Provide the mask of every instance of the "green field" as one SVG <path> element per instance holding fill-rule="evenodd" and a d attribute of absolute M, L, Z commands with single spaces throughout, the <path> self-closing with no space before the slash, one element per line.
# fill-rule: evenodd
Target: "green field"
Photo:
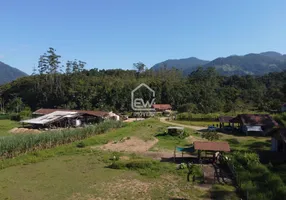
<path fill-rule="evenodd" d="M 176 164 L 162 162 L 157 161 L 150 167 L 144 164 L 138 165 L 138 159 L 144 162 L 145 156 L 139 154 L 121 153 L 114 153 L 93 148 L 111 142 L 120 142 L 123 138 L 130 137 L 137 137 L 143 140 L 154 140 L 155 135 L 159 141 L 155 146 L 158 151 L 166 149 L 173 149 L 176 144 L 188 144 L 187 139 L 176 139 L 168 137 L 163 138 L 157 135 L 166 130 L 167 125 L 162 123 L 155 119 L 150 119 L 145 121 L 131 123 L 127 124 L 122 128 L 112 130 L 104 134 L 98 135 L 82 140 L 86 146 L 82 148 L 77 147 L 78 142 L 56 147 L 52 149 L 47 149 L 20 155 L 12 159 L 5 159 L 0 161 L 1 172 L 0 175 L 0 199 L 106 199 L 205 199 L 214 195 L 223 199 L 237 199 L 234 188 L 230 186 L 225 187 L 215 186 L 210 190 L 200 189 L 191 182 L 186 182 L 187 169 L 176 170 Z M 111 159 L 115 156 L 134 164 L 130 168 L 114 169 L 108 168 L 113 162 Z M 199 137 L 193 132 L 189 132 L 193 135 Z"/>
<path fill-rule="evenodd" d="M 191 125 L 196 126 L 207 127 L 213 125 L 219 124 L 219 122 L 217 121 L 189 121 L 179 120 L 175 120 L 174 122 L 186 125 Z"/>
<path fill-rule="evenodd" d="M 194 199 L 198 199 L 202 196 L 207 195 L 205 192 L 195 189 L 192 184 L 186 184 L 184 177 L 167 174 L 162 174 L 161 176 L 154 178 L 143 176 L 134 171 L 124 170 L 118 170 L 106 168 L 107 164 L 102 160 L 102 155 L 89 153 L 85 154 L 65 156 L 56 157 L 42 162 L 29 165 L 12 167 L 2 170 L 0 176 L 0 186 L 1 190 L 0 195 L 2 199 L 45 199 L 49 200 L 56 199 L 136 199 L 164 199 L 181 197 Z"/>
<path fill-rule="evenodd" d="M 5 136 L 10 135 L 9 131 L 14 128 L 19 126 L 19 123 L 14 121 L 8 120 L 0 120 L 0 136 Z"/>
<path fill-rule="evenodd" d="M 266 150 L 270 150 L 271 146 L 271 139 L 270 137 L 254 136 L 253 135 L 247 136 L 246 137 L 244 133 L 218 133 L 220 137 L 220 139 L 219 140 L 228 142 L 229 143 L 232 150 L 244 150 L 249 151 Z M 215 124 L 215 122 L 195 121 L 182 121 L 176 120 L 178 121 L 173 121 L 179 124 L 186 125 L 201 126 L 205 126 Z"/>

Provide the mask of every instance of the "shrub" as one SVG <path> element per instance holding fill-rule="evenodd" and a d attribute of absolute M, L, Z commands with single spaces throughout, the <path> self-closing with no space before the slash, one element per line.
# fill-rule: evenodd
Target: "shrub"
<path fill-rule="evenodd" d="M 138 156 L 137 156 L 133 158 L 135 159 L 127 160 L 123 160 L 113 161 L 111 165 L 107 166 L 110 168 L 115 169 L 121 169 L 134 170 L 141 174 L 142 175 L 150 177 L 157 177 L 164 173 L 173 173 L 181 176 L 185 176 L 187 172 L 187 169 L 176 170 L 176 165 L 174 164 L 166 163 L 162 163 L 158 161 L 150 159 L 142 158 L 138 158 Z"/>
<path fill-rule="evenodd" d="M 0 120 L 9 119 L 10 119 L 10 116 L 7 114 L 0 114 Z"/>
<path fill-rule="evenodd" d="M 180 139 L 183 139 L 190 136 L 190 133 L 187 131 L 185 131 L 182 133 L 178 136 Z"/>
<path fill-rule="evenodd" d="M 20 114 L 14 113 L 10 115 L 10 120 L 15 121 L 20 121 L 21 119 L 21 118 Z"/>
<path fill-rule="evenodd" d="M 82 142 L 77 143 L 77 145 L 75 145 L 79 148 L 82 148 L 86 146 L 84 142 L 80 141 Z"/>
<path fill-rule="evenodd" d="M 30 118 L 32 116 L 32 112 L 30 107 L 25 107 L 19 114 L 21 119 Z"/>
<path fill-rule="evenodd" d="M 204 138 L 210 141 L 217 140 L 219 139 L 219 136 L 217 132 L 214 132 L 209 131 L 202 133 L 202 138 Z"/>

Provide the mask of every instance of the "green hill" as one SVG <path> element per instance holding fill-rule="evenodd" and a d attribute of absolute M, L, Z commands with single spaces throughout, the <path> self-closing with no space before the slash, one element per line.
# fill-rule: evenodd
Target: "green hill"
<path fill-rule="evenodd" d="M 27 76 L 27 74 L 23 72 L 18 69 L 12 67 L 0 61 L 0 85 L 6 83 L 10 82 L 18 78 L 25 76 Z"/>

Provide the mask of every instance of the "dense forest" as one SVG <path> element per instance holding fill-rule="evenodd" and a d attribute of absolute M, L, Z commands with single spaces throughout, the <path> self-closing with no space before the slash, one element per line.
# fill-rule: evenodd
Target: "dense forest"
<path fill-rule="evenodd" d="M 21 78 L 7 84 L 0 86 L 0 110 L 8 112 L 19 112 L 24 109 L 51 108 L 86 109 L 95 109 L 122 112 L 131 111 L 131 91 L 141 83 L 145 83 L 155 90 L 156 94 L 156 103 L 169 103 L 176 109 L 183 112 L 186 111 L 196 113 L 200 113 L 225 112 L 254 109 L 260 111 L 267 111 L 280 109 L 282 103 L 286 102 L 286 72 L 272 73 L 262 76 L 253 76 L 249 75 L 243 76 L 222 76 L 218 74 L 214 68 L 206 68 L 199 67 L 188 76 L 184 76 L 181 71 L 174 69 L 164 69 L 157 70 L 147 69 L 144 64 L 140 62 L 134 64 L 134 70 L 127 70 L 115 69 L 111 70 L 85 69 L 86 63 L 78 60 L 68 61 L 64 65 L 60 62 L 61 56 L 57 55 L 55 49 L 51 48 L 39 58 L 38 67 L 34 69 L 33 75 Z"/>

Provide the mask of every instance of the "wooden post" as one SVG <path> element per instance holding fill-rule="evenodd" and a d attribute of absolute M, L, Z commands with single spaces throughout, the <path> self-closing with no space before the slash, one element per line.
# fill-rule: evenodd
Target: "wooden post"
<path fill-rule="evenodd" d="M 200 163 L 201 157 L 201 150 L 198 150 L 198 159 Z"/>

